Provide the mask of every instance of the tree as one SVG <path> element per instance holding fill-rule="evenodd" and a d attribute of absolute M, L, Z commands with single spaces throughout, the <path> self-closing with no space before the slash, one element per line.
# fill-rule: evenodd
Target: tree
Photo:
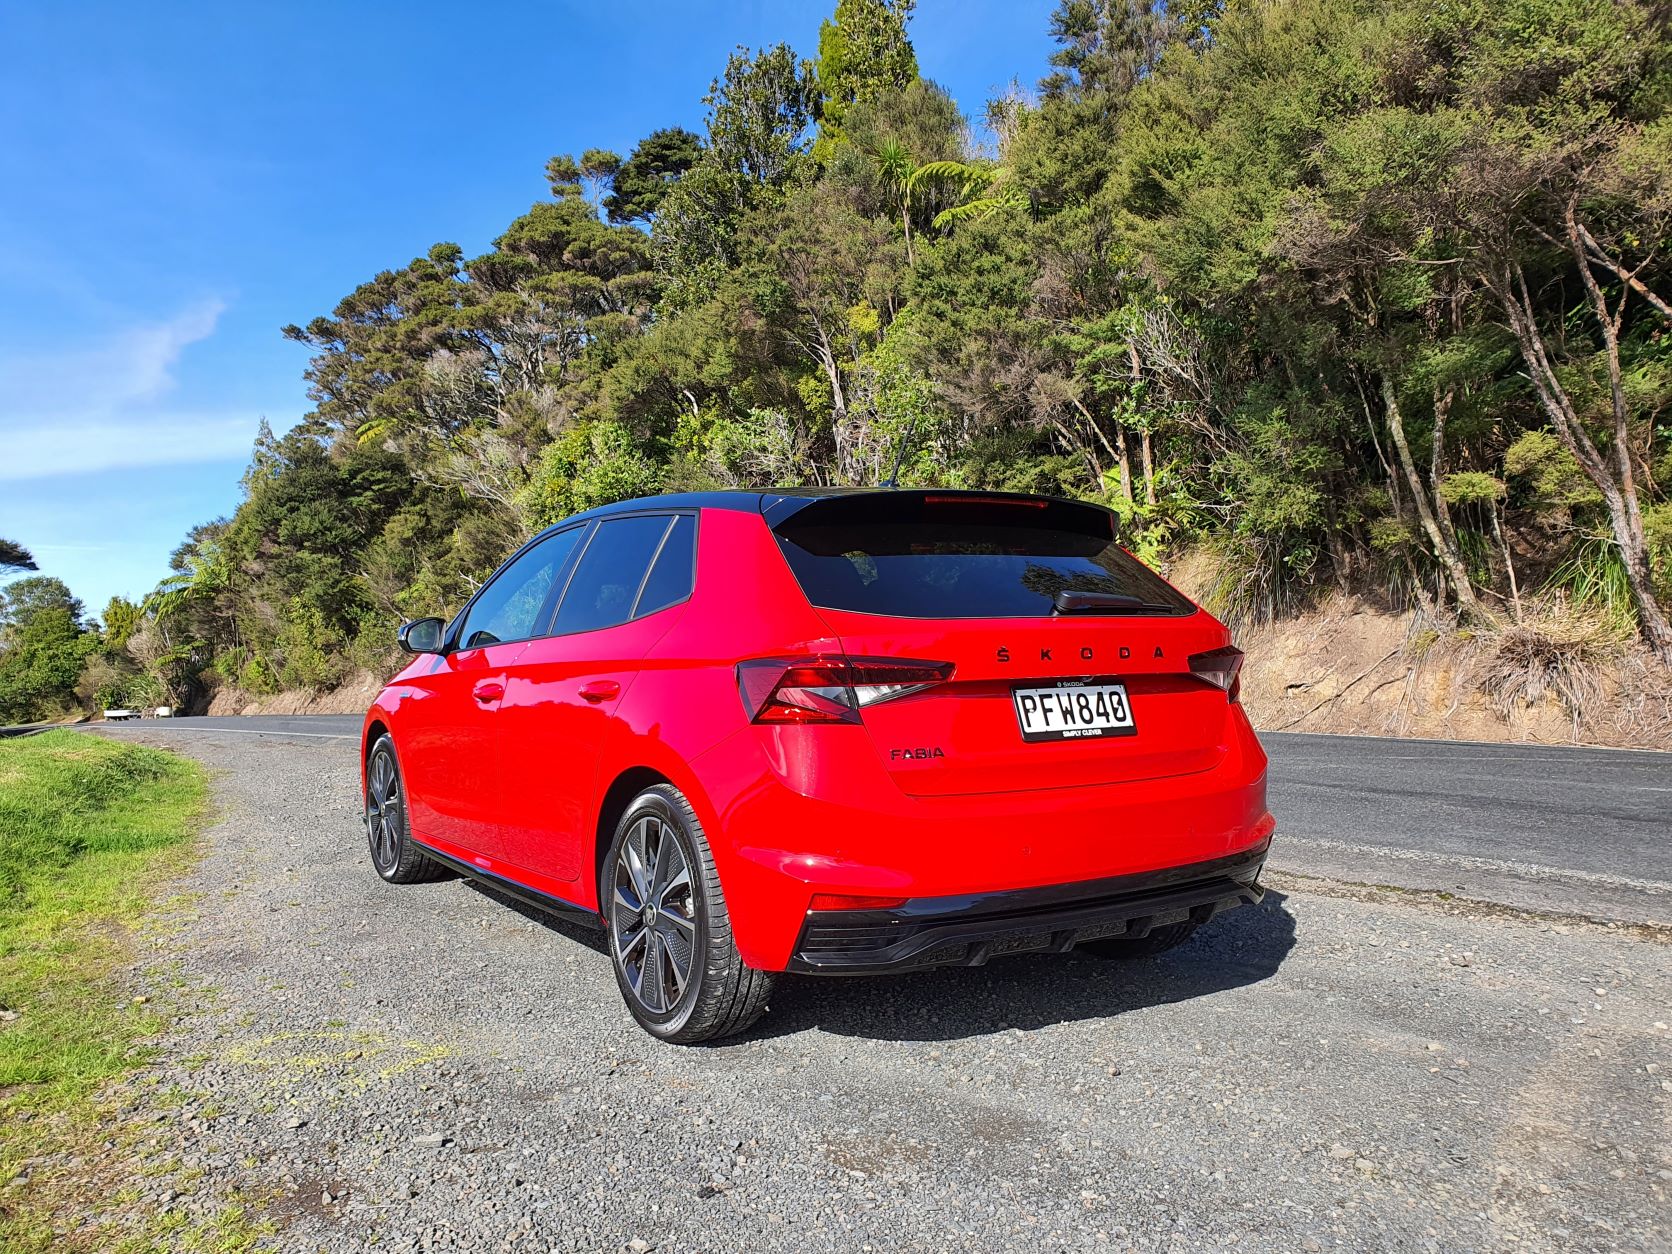
<path fill-rule="evenodd" d="M 595 213 L 601 210 L 613 189 L 613 183 L 623 166 L 622 157 L 608 149 L 595 148 L 586 150 L 578 162 L 568 154 L 553 157 L 547 162 L 546 175 L 554 195 L 560 200 L 572 197 L 582 197 L 593 207 Z"/>
<path fill-rule="evenodd" d="M 101 616 L 102 639 L 105 648 L 115 654 L 125 653 L 128 642 L 141 626 L 144 618 L 144 610 L 142 606 L 121 596 L 112 596 Z"/>
<path fill-rule="evenodd" d="M 13 722 L 55 717 L 75 706 L 75 685 L 86 657 L 99 646 L 97 634 L 82 629 L 82 605 L 61 581 L 47 576 L 18 579 L 0 589 L 0 721 Z"/>
<path fill-rule="evenodd" d="M 27 627 L 34 617 L 47 610 L 63 611 L 79 629 L 84 610 L 82 603 L 72 595 L 67 585 L 57 578 L 48 576 L 33 576 L 15 580 L 0 587 L 0 640 L 8 632 Z"/>
<path fill-rule="evenodd" d="M 838 0 L 833 17 L 824 21 L 820 27 L 816 76 L 819 95 L 819 136 L 814 147 L 815 158 L 826 161 L 845 134 L 845 126 L 852 108 L 905 88 L 919 77 L 917 61 L 906 30 L 916 0 Z"/>
<path fill-rule="evenodd" d="M 38 569 L 34 559 L 27 549 L 13 541 L 0 538 L 0 575 L 18 571 L 32 571 Z"/>
<path fill-rule="evenodd" d="M 612 190 L 602 201 L 610 222 L 620 224 L 652 220 L 670 188 L 695 165 L 702 153 L 702 137 L 680 127 L 658 129 L 641 140 L 613 177 Z"/>
<path fill-rule="evenodd" d="M 819 98 L 813 64 L 800 59 L 783 43 L 753 54 L 741 46 L 730 56 L 724 74 L 713 81 L 703 103 L 707 106 L 708 152 L 721 170 L 749 187 L 781 188 L 799 169 L 808 146 L 807 136 Z"/>
<path fill-rule="evenodd" d="M 1123 98 L 1158 68 L 1163 53 L 1181 29 L 1172 6 L 1152 0 L 1060 0 L 1050 19 L 1051 36 L 1061 46 L 1049 59 L 1056 71 L 1040 84 L 1047 97 L 1087 98 L 1101 96 Z"/>

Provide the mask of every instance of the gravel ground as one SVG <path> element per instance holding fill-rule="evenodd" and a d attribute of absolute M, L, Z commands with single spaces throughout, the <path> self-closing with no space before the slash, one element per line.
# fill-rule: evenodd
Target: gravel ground
<path fill-rule="evenodd" d="M 111 1172 L 138 1183 L 135 1207 L 211 1215 L 229 1198 L 254 1198 L 281 1229 L 267 1244 L 281 1250 L 1249 1250 L 1668 1249 L 1672 1221 L 1672 946 L 1620 930 L 1295 890 L 1221 919 L 1176 953 L 1136 965 L 1044 956 L 888 981 L 786 981 L 762 1024 L 744 1039 L 707 1049 L 662 1046 L 632 1026 L 593 934 L 535 919 L 460 881 L 394 889 L 371 872 L 360 834 L 352 744 L 118 731 L 175 746 L 217 767 L 222 818 L 144 977 L 152 994 L 188 1007 L 162 1045 L 163 1060 L 126 1084 L 117 1099 L 141 1134 Z"/>

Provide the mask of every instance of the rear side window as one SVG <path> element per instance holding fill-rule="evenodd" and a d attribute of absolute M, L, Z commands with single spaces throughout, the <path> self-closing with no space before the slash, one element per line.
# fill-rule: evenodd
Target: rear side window
<path fill-rule="evenodd" d="M 693 586 L 694 560 L 695 519 L 687 514 L 674 517 L 639 595 L 631 617 L 639 618 L 676 604 L 690 595 Z"/>
<path fill-rule="evenodd" d="M 559 605 L 554 632 L 562 634 L 599 629 L 628 621 L 650 567 L 673 520 L 666 514 L 609 519 L 600 523 L 581 556 Z"/>
<path fill-rule="evenodd" d="M 881 615 L 925 618 L 1051 617 L 1058 593 L 1077 592 L 1128 598 L 1123 613 L 1180 616 L 1194 612 L 1193 605 L 1114 542 L 1111 515 L 1093 506 L 1032 498 L 978 497 L 892 492 L 828 498 L 807 505 L 773 527 L 781 548 L 804 593 L 815 606 Z"/>

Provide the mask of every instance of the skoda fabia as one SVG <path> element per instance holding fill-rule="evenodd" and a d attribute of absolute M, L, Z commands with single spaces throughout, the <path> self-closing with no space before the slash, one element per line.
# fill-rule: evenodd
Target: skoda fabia
<path fill-rule="evenodd" d="M 522 901 L 602 927 L 623 998 L 642 1027 L 666 1041 L 693 1042 L 739 1032 L 762 1014 L 776 973 L 864 974 L 981 963 L 997 955 L 1082 948 L 1107 956 L 1151 954 L 1178 944 L 1218 912 L 1261 899 L 1258 877 L 1274 826 L 1265 804 L 1266 760 L 1237 699 L 1241 656 L 1223 626 L 1121 548 L 1110 512 L 1087 504 L 1029 495 L 878 489 L 676 494 L 601 507 L 547 529 L 510 558 L 451 622 L 416 620 L 399 633 L 412 659 L 369 708 L 363 738 L 365 817 L 373 866 L 391 884 L 466 874 Z"/>

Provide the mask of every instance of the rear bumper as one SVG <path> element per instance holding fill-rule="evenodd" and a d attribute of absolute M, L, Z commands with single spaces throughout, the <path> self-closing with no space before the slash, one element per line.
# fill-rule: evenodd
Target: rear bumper
<path fill-rule="evenodd" d="M 1203 922 L 1226 910 L 1261 901 L 1265 890 L 1256 883 L 1270 845 L 1269 840 L 1241 853 L 1200 863 L 1092 881 L 971 895 L 912 899 L 895 909 L 868 911 L 808 911 L 787 969 L 804 974 L 871 974 L 943 966 L 975 966 L 999 955 L 1046 951 L 1063 952 L 1084 941 L 1116 937 L 1140 938 L 1155 928 L 1189 920 Z"/>
<path fill-rule="evenodd" d="M 1231 706 L 1219 765 L 1194 774 L 1092 786 L 947 796 L 910 796 L 887 774 L 863 727 L 748 727 L 692 761 L 698 810 L 712 845 L 738 948 L 748 966 L 783 971 L 797 958 L 812 898 L 819 893 L 896 898 L 919 902 L 1041 892 L 1046 896 L 1009 898 L 1026 906 L 1060 902 L 1142 886 L 1134 877 L 1162 875 L 1262 849 L 1276 826 L 1265 801 L 1265 757 L 1238 706 Z M 1149 879 L 1150 887 L 1185 881 Z M 804 742 L 820 731 L 815 749 Z"/>

